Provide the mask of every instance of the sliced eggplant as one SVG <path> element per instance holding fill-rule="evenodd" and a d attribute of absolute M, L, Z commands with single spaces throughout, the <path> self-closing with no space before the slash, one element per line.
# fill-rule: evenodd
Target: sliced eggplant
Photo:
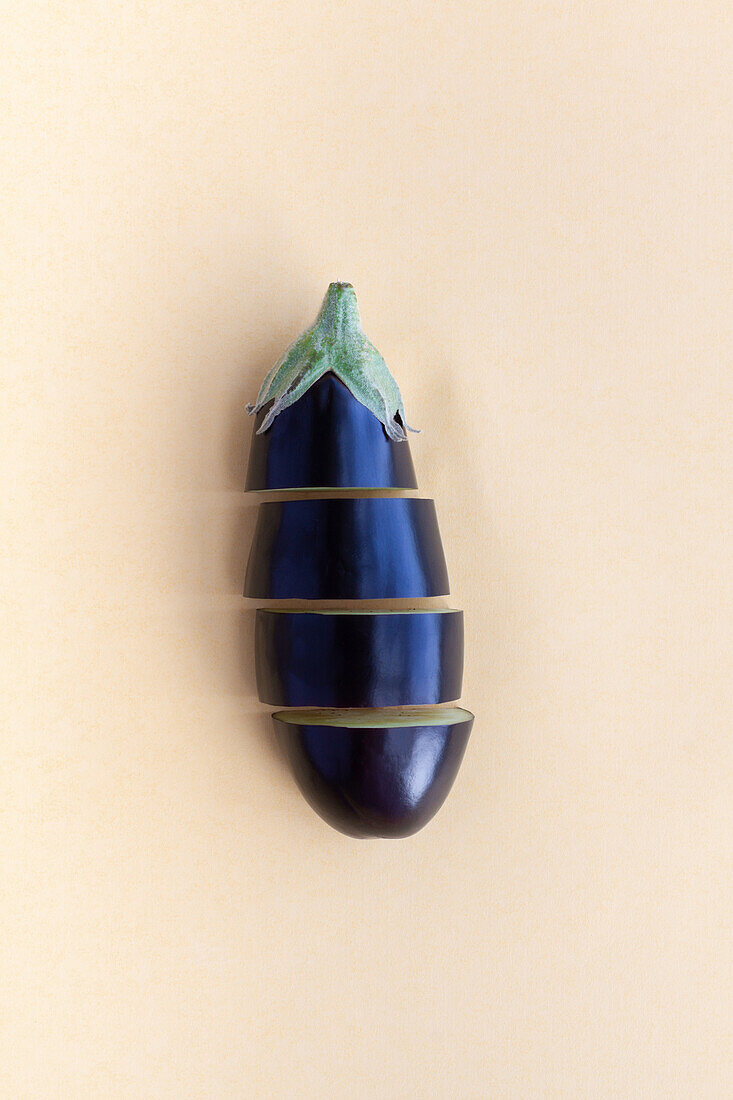
<path fill-rule="evenodd" d="M 302 499 L 260 504 L 243 594 L 261 600 L 343 601 L 410 600 L 448 594 L 448 578 L 433 500 L 397 497 L 393 493 L 418 487 L 407 442 L 408 425 L 400 389 L 381 355 L 364 333 L 352 284 L 337 281 L 330 284 L 317 318 L 271 367 L 248 411 L 258 418 L 251 446 L 247 490 L 299 492 Z M 448 610 L 370 611 L 363 609 L 307 610 L 257 611 L 255 647 L 259 698 L 276 705 L 312 709 L 282 710 L 273 715 L 275 727 L 303 794 L 317 812 L 337 830 L 354 837 L 403 837 L 420 830 L 440 808 L 457 774 L 473 724 L 473 714 L 459 708 L 434 706 L 460 697 L 463 656 L 463 613 Z M 352 490 L 347 498 L 323 498 L 328 489 Z M 354 496 L 357 489 L 382 491 L 380 496 Z"/>
<path fill-rule="evenodd" d="M 449 702 L 460 698 L 463 666 L 463 612 L 450 610 L 390 612 L 333 611 L 328 612 L 274 611 L 259 609 L 256 614 L 255 637 L 256 675 L 260 701 L 284 707 L 385 707 Z"/>
<path fill-rule="evenodd" d="M 300 789 L 315 811 L 334 828 L 353 837 L 404 837 L 419 831 L 441 807 L 459 770 L 473 723 L 473 714 L 459 708 L 401 709 L 394 711 L 277 711 L 273 716 L 275 727 Z"/>
<path fill-rule="evenodd" d="M 389 497 L 337 499 L 312 498 L 260 504 L 246 573 L 244 596 L 271 599 L 373 599 L 426 597 L 448 594 L 449 584 L 434 504 L 430 499 Z"/>
<path fill-rule="evenodd" d="M 333 373 L 327 373 L 308 389 L 296 404 L 284 409 L 262 434 L 257 434 L 273 405 L 271 401 L 258 412 L 250 449 L 246 486 L 247 491 L 294 489 L 354 488 L 418 488 L 408 442 L 389 438 L 382 424 L 349 390 Z"/>

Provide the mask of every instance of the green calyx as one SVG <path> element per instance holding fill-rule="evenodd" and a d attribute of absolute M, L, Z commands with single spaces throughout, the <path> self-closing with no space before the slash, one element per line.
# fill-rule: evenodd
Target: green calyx
<path fill-rule="evenodd" d="M 399 389 L 383 358 L 363 332 L 355 293 L 351 283 L 334 282 L 330 284 L 317 319 L 286 351 L 266 375 L 254 404 L 247 405 L 247 412 L 254 414 L 271 401 L 272 405 L 258 430 L 258 434 L 265 432 L 280 413 L 301 398 L 313 384 L 329 371 L 333 372 L 355 397 L 379 419 L 391 439 L 403 442 L 406 438 L 406 430 L 415 431 L 406 424 L 404 408 Z"/>

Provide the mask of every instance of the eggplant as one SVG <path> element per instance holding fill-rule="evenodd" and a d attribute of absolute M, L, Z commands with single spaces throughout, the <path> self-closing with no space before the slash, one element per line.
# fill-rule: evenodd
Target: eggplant
<path fill-rule="evenodd" d="M 449 702 L 460 698 L 463 666 L 463 612 L 454 610 L 370 612 L 352 611 L 273 611 L 261 609 L 256 614 L 255 649 L 258 696 L 262 702 L 289 707 L 373 708 Z"/>
<path fill-rule="evenodd" d="M 320 378 L 302 397 L 297 404 L 282 411 L 263 434 L 259 430 L 275 404 L 271 400 L 258 412 L 250 449 L 246 486 L 247 491 L 295 489 L 358 488 L 416 489 L 417 482 L 408 442 L 391 439 L 383 426 L 367 408 L 355 399 L 345 384 L 330 372 Z"/>
<path fill-rule="evenodd" d="M 291 492 L 290 499 L 260 503 L 243 592 L 256 599 L 365 601 L 363 608 L 257 610 L 254 651 L 260 700 L 293 709 L 276 711 L 272 720 L 301 792 L 318 814 L 334 828 L 352 837 L 405 837 L 421 829 L 443 804 L 461 764 L 473 723 L 472 713 L 448 704 L 460 697 L 463 665 L 463 612 L 435 608 L 385 612 L 370 609 L 366 601 L 445 596 L 450 588 L 434 504 L 430 499 L 388 495 L 323 497 L 318 489 L 368 489 L 383 493 L 418 488 L 406 435 L 410 429 L 400 391 L 381 355 L 364 334 L 352 284 L 336 282 L 329 287 L 316 321 L 291 345 L 269 371 L 249 412 L 257 418 L 246 482 L 247 490 Z"/>
<path fill-rule="evenodd" d="M 272 715 L 279 740 L 302 793 L 315 811 L 334 828 L 352 837 L 400 838 L 411 835 L 426 825 L 441 807 L 452 786 L 462 760 L 473 723 L 473 714 L 457 707 L 390 711 L 377 710 L 349 711 L 280 711 Z"/>
<path fill-rule="evenodd" d="M 277 599 L 363 599 L 410 598 L 447 595 L 449 584 L 434 504 L 431 499 L 390 497 L 362 498 L 316 498 L 260 503 L 243 592 L 246 597 Z"/>

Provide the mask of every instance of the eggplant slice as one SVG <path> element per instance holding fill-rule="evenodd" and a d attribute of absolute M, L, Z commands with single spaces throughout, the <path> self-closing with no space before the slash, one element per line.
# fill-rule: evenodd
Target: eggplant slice
<path fill-rule="evenodd" d="M 392 497 L 310 498 L 260 504 L 246 574 L 244 596 L 262 599 L 373 599 L 430 597 L 449 594 L 449 583 L 434 503 L 431 499 Z"/>
<path fill-rule="evenodd" d="M 463 758 L 473 722 L 473 714 L 460 708 L 402 709 L 394 711 L 283 711 L 272 714 L 276 731 L 302 793 L 313 808 L 327 823 L 348 836 L 397 838 L 411 835 L 423 827 L 439 810 L 451 788 Z"/>
<path fill-rule="evenodd" d="M 283 410 L 262 434 L 257 434 L 273 402 L 268 403 L 257 413 L 256 428 L 251 441 L 246 486 L 247 491 L 342 488 L 379 488 L 416 489 L 417 482 L 408 442 L 389 439 L 383 426 L 370 410 L 358 401 L 335 375 L 329 372 L 308 389 L 297 403 Z"/>
<path fill-rule="evenodd" d="M 387 612 L 334 611 L 273 611 L 261 609 L 256 613 L 255 648 L 258 696 L 262 702 L 285 707 L 316 707 L 361 708 L 443 703 L 456 700 L 461 696 L 463 661 L 463 612 L 454 610 Z"/>

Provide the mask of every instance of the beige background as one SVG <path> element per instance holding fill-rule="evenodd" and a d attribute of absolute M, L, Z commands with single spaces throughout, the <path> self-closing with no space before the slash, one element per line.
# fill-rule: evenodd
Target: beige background
<path fill-rule="evenodd" d="M 1 792 L 3 876 L 1 1096 L 15 1098 L 674 1098 L 729 1097 L 731 608 L 730 7 L 727 3 L 234 3 L 3 4 L 4 291 L 3 659 L 6 760 Z M 266 710 L 253 698 L 252 613 L 239 597 L 254 508 L 240 493 L 250 426 L 242 407 L 278 353 L 314 315 L 329 279 L 354 281 L 367 330 L 394 370 L 420 434 L 411 443 L 423 493 L 436 496 L 456 606 L 467 609 L 466 703 L 478 716 L 463 771 L 443 812 L 422 834 L 403 842 L 353 842 L 326 828 L 302 800 L 274 748 Z"/>

